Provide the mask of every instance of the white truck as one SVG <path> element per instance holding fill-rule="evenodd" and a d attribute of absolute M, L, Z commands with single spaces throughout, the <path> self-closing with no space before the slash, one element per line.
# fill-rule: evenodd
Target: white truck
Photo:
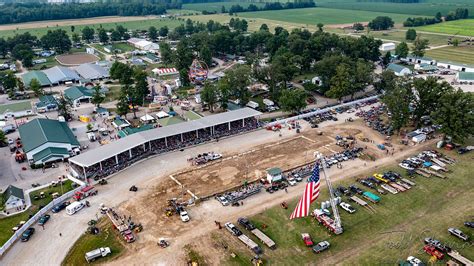
<path fill-rule="evenodd" d="M 86 253 L 85 256 L 86 261 L 89 263 L 93 261 L 98 258 L 108 256 L 106 255 L 111 254 L 111 251 L 109 247 L 102 247 L 97 249 L 96 249 Z"/>
<path fill-rule="evenodd" d="M 79 211 L 83 208 L 84 208 L 85 204 L 79 201 L 77 201 L 72 203 L 66 207 L 66 212 L 68 215 L 72 215 Z"/>

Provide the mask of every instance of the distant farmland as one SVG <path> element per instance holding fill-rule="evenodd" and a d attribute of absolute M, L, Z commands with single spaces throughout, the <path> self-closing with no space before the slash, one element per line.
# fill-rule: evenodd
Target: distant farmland
<path fill-rule="evenodd" d="M 217 2 L 203 3 L 183 4 L 182 8 L 188 10 L 203 11 L 205 10 L 211 12 L 221 12 L 222 6 L 224 6 L 228 11 L 232 5 L 239 5 L 245 8 L 252 4 L 257 5 L 255 6 L 260 7 L 264 6 L 264 3 L 260 3 L 244 2 L 234 1 L 236 2 Z"/>
<path fill-rule="evenodd" d="M 401 14 L 387 13 L 363 11 L 357 11 L 338 9 L 320 8 L 315 8 L 293 9 L 288 10 L 268 11 L 238 13 L 239 16 L 247 18 L 260 18 L 288 22 L 304 24 L 310 24 L 314 25 L 318 23 L 329 24 L 341 24 L 357 22 L 366 22 L 371 20 L 378 16 L 389 16 L 397 23 L 403 22 L 410 15 Z"/>
<path fill-rule="evenodd" d="M 418 27 L 414 28 L 418 31 L 426 31 L 430 32 L 457 35 L 474 36 L 474 19 L 467 19 L 463 20 L 459 20 L 446 22 L 427 26 Z"/>

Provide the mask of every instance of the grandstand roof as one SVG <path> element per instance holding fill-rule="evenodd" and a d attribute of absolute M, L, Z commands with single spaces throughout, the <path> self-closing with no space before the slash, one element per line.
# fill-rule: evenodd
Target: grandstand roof
<path fill-rule="evenodd" d="M 246 118 L 253 117 L 260 115 L 261 113 L 250 108 L 243 108 L 238 110 L 212 115 L 195 120 L 153 129 L 137 133 L 121 139 L 88 152 L 79 155 L 68 160 L 80 166 L 88 167 L 126 151 L 150 141 L 160 139 L 214 126 Z"/>

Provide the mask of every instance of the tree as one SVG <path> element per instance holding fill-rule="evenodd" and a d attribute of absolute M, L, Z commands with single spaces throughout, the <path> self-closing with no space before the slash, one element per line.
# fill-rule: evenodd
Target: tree
<path fill-rule="evenodd" d="M 119 31 L 115 30 L 114 29 L 111 33 L 110 38 L 113 41 L 120 41 L 122 37 Z"/>
<path fill-rule="evenodd" d="M 443 21 L 442 20 L 442 16 L 441 12 L 437 12 L 435 16 L 435 19 L 439 22 Z"/>
<path fill-rule="evenodd" d="M 73 25 L 72 24 L 70 28 L 72 33 L 73 32 L 75 31 L 75 26 Z"/>
<path fill-rule="evenodd" d="M 40 82 L 35 78 L 33 78 L 30 82 L 29 86 L 32 91 L 33 91 L 36 97 L 38 97 L 44 95 L 44 90 L 41 86 Z"/>
<path fill-rule="evenodd" d="M 267 24 L 263 23 L 260 27 L 261 28 L 258 30 L 263 31 L 269 32 L 269 28 Z"/>
<path fill-rule="evenodd" d="M 228 102 L 229 98 L 231 95 L 231 87 L 227 80 L 226 79 L 222 79 L 220 80 L 219 80 L 217 85 L 219 97 L 218 96 L 218 100 L 222 109 L 226 110 L 228 106 Z"/>
<path fill-rule="evenodd" d="M 350 92 L 351 98 L 352 100 L 354 97 L 355 93 L 366 90 L 365 89 L 365 88 L 373 83 L 373 65 L 361 59 L 358 59 L 353 69 L 352 80 L 352 84 Z"/>
<path fill-rule="evenodd" d="M 65 30 L 59 29 L 52 31 L 49 30 L 45 36 L 44 34 L 41 38 L 41 44 L 44 49 L 53 49 L 59 54 L 61 54 L 67 52 L 71 49 L 72 44 L 70 39 Z"/>
<path fill-rule="evenodd" d="M 459 45 L 459 39 L 454 39 L 452 40 L 452 44 L 454 47 L 458 47 Z"/>
<path fill-rule="evenodd" d="M 208 45 L 207 44 L 203 44 L 201 47 L 199 54 L 200 59 L 205 62 L 208 66 L 211 65 L 212 61 L 212 57 L 211 50 L 210 50 Z"/>
<path fill-rule="evenodd" d="M 391 115 L 390 121 L 392 126 L 394 130 L 399 132 L 402 127 L 406 126 L 409 121 L 410 117 L 410 104 L 413 98 L 413 94 L 411 90 L 411 84 L 407 82 L 397 82 L 392 89 L 386 91 L 381 100 L 386 106 Z"/>
<path fill-rule="evenodd" d="M 447 93 L 441 97 L 439 107 L 432 112 L 432 116 L 435 123 L 441 126 L 440 132 L 444 133 L 445 140 L 447 136 L 451 137 L 453 141 L 463 143 L 469 137 L 473 135 L 474 129 L 474 98 L 472 93 L 466 93 L 459 89 L 455 91 L 454 90 Z"/>
<path fill-rule="evenodd" d="M 167 42 L 161 42 L 159 46 L 160 48 L 161 59 L 164 64 L 168 65 L 172 63 L 173 59 L 173 53 L 170 46 Z"/>
<path fill-rule="evenodd" d="M 324 24 L 322 23 L 317 23 L 317 25 L 316 25 L 318 29 L 319 32 L 322 32 L 323 30 Z"/>
<path fill-rule="evenodd" d="M 425 50 L 428 48 L 429 42 L 427 39 L 422 39 L 418 37 L 417 37 L 414 43 L 414 47 L 412 48 L 412 52 L 413 56 L 419 57 L 423 57 L 425 53 Z"/>
<path fill-rule="evenodd" d="M 148 30 L 148 37 L 153 41 L 155 41 L 158 37 L 158 33 L 156 27 L 152 26 L 150 26 Z"/>
<path fill-rule="evenodd" d="M 373 30 L 386 30 L 391 28 L 394 26 L 394 22 L 393 21 L 390 17 L 386 16 L 378 16 L 368 24 L 368 27 Z"/>
<path fill-rule="evenodd" d="M 7 144 L 7 138 L 5 134 L 1 129 L 0 132 L 0 147 L 1 147 Z"/>
<path fill-rule="evenodd" d="M 349 68 L 351 68 L 346 64 L 342 64 L 336 67 L 336 73 L 331 79 L 331 84 L 330 88 L 326 93 L 326 95 L 333 98 L 337 98 L 340 102 L 341 101 L 343 97 L 350 94 L 352 90 L 351 75 Z"/>
<path fill-rule="evenodd" d="M 91 102 L 98 108 L 99 108 L 101 103 L 105 100 L 105 97 L 101 91 L 101 88 L 99 84 L 95 86 L 94 85 L 92 96 Z"/>
<path fill-rule="evenodd" d="M 354 23 L 352 28 L 354 29 L 352 30 L 359 31 L 363 31 L 364 29 L 364 27 L 362 23 Z"/>
<path fill-rule="evenodd" d="M 412 41 L 416 39 L 417 35 L 416 30 L 412 29 L 408 29 L 406 32 L 406 40 L 408 40 Z"/>
<path fill-rule="evenodd" d="M 213 112 L 214 110 L 214 106 L 218 101 L 218 90 L 215 85 L 210 83 L 206 82 L 203 89 L 200 94 L 201 95 L 201 99 L 209 108 L 210 112 Z"/>
<path fill-rule="evenodd" d="M 16 44 L 13 48 L 11 53 L 14 59 L 23 61 L 22 62 L 22 63 L 25 67 L 29 67 L 33 66 L 33 62 L 32 62 L 34 55 L 33 51 L 30 45 L 21 43 L 20 44 Z"/>
<path fill-rule="evenodd" d="M 15 75 L 12 71 L 8 70 L 8 71 L 2 73 L 1 71 L 0 74 L 0 83 L 4 88 L 7 92 L 10 97 L 14 97 L 13 96 L 16 90 L 17 81 Z"/>
<path fill-rule="evenodd" d="M 106 44 L 104 43 L 108 43 L 109 39 L 109 35 L 108 37 L 107 32 L 105 29 L 101 28 L 98 31 L 98 37 L 100 42 Z"/>
<path fill-rule="evenodd" d="M 116 111 L 119 116 L 126 116 L 129 112 L 130 108 L 129 107 L 128 93 L 127 90 L 128 90 L 126 86 L 122 86 L 121 90 L 120 91 L 120 95 L 118 101 L 116 105 Z"/>
<path fill-rule="evenodd" d="M 126 85 L 131 85 L 133 82 L 132 78 L 133 72 L 132 68 L 128 65 L 127 64 L 116 61 L 115 61 L 110 69 L 110 77 L 113 79 L 118 79 L 121 84 Z"/>
<path fill-rule="evenodd" d="M 71 37 L 73 43 L 78 43 L 80 42 L 80 38 L 78 34 L 77 33 L 73 33 Z"/>
<path fill-rule="evenodd" d="M 292 90 L 284 90 L 281 95 L 279 99 L 279 103 L 281 107 L 284 111 L 291 112 L 293 113 L 298 112 L 305 108 L 307 106 L 306 97 L 307 99 L 307 94 L 305 90 L 300 88 Z"/>
<path fill-rule="evenodd" d="M 66 121 L 70 121 L 72 118 L 72 103 L 70 99 L 61 94 L 61 95 L 58 100 L 58 113 L 59 115 L 64 117 Z"/>
<path fill-rule="evenodd" d="M 169 29 L 167 26 L 164 26 L 160 28 L 159 32 L 159 36 L 164 37 L 166 37 L 168 35 Z"/>
<path fill-rule="evenodd" d="M 385 68 L 391 61 L 391 54 L 392 53 L 388 52 L 383 56 L 382 61 L 382 63 Z"/>
<path fill-rule="evenodd" d="M 221 13 L 226 13 L 226 9 L 225 6 L 221 6 Z"/>
<path fill-rule="evenodd" d="M 224 78 L 229 85 L 230 83 L 231 89 L 231 95 L 239 100 L 241 106 L 245 106 L 249 101 L 250 93 L 247 88 L 250 83 L 250 67 L 246 65 L 239 65 L 234 68 L 227 70 Z"/>
<path fill-rule="evenodd" d="M 417 127 L 422 117 L 428 115 L 433 111 L 439 108 L 441 102 L 442 96 L 454 90 L 447 82 L 443 82 L 439 83 L 435 77 L 429 77 L 426 79 L 418 78 L 413 80 L 413 88 L 416 93 L 413 102 L 413 121 Z"/>
<path fill-rule="evenodd" d="M 377 82 L 375 82 L 374 86 L 377 92 L 379 93 L 383 91 L 388 92 L 394 89 L 395 89 L 397 82 L 398 77 L 393 73 L 393 71 L 388 70 L 384 70 L 378 77 Z"/>
<path fill-rule="evenodd" d="M 89 27 L 90 26 L 87 26 L 83 28 L 81 32 L 82 32 L 82 37 L 84 41 L 89 42 L 94 39 L 94 29 Z"/>
<path fill-rule="evenodd" d="M 409 48 L 406 42 L 401 42 L 396 46 L 395 53 L 399 58 L 406 58 L 408 56 L 409 52 Z"/>
<path fill-rule="evenodd" d="M 142 107 L 144 104 L 146 96 L 150 93 L 148 86 L 147 75 L 145 71 L 140 68 L 135 68 L 134 73 L 134 77 L 135 85 L 132 91 L 133 102 L 136 103 L 141 103 Z"/>

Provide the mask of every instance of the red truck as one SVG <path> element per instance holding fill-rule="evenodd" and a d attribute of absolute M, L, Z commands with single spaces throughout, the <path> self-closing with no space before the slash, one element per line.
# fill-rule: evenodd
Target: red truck
<path fill-rule="evenodd" d="M 90 196 L 97 195 L 98 191 L 97 190 L 94 186 L 87 186 L 85 187 L 79 191 L 76 191 L 74 196 L 72 197 L 78 201 L 88 197 Z"/>
<path fill-rule="evenodd" d="M 439 260 L 442 260 L 444 258 L 444 254 L 435 248 L 434 246 L 430 245 L 425 245 L 423 249 L 427 254 L 434 256 Z"/>
<path fill-rule="evenodd" d="M 302 233 L 301 235 L 304 243 L 305 243 L 306 246 L 313 246 L 313 242 L 309 234 L 307 233 Z"/>

